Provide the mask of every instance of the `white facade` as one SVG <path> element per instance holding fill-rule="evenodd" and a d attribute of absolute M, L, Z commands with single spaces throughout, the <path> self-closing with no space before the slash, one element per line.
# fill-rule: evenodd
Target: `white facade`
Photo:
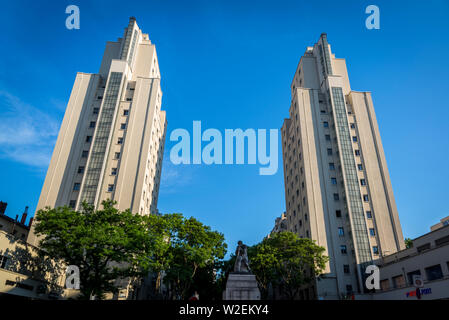
<path fill-rule="evenodd" d="M 362 292 L 366 267 L 383 254 L 395 252 L 404 248 L 404 241 L 370 93 L 351 91 L 345 60 L 336 58 L 328 44 L 326 34 L 322 34 L 318 42 L 307 50 L 300 60 L 291 85 L 292 98 L 289 117 L 282 126 L 282 139 L 286 208 L 289 230 L 303 237 L 311 238 L 326 249 L 325 253 L 330 259 L 324 274 L 312 289 L 300 293 L 304 298 L 337 299 L 349 294 Z"/>
<path fill-rule="evenodd" d="M 134 18 L 130 18 L 129 24 L 125 31 L 124 36 L 115 42 L 107 42 L 99 74 L 78 73 L 76 77 L 38 203 L 37 210 L 47 206 L 54 207 L 67 205 L 79 209 L 83 200 L 100 208 L 102 200 L 109 199 L 117 201 L 119 210 L 131 209 L 132 213 L 147 214 L 156 213 L 166 129 L 166 120 L 165 111 L 161 111 L 162 92 L 160 85 L 160 73 L 156 51 L 147 34 L 142 33 Z M 32 244 L 36 244 L 35 232 L 31 232 L 28 241 Z"/>

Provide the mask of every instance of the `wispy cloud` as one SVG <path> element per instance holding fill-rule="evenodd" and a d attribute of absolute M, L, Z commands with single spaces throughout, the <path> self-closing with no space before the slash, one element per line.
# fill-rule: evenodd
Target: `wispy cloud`
<path fill-rule="evenodd" d="M 48 166 L 59 128 L 60 120 L 50 114 L 46 113 L 31 105 L 24 102 L 17 97 L 7 92 L 0 90 L 0 156 L 18 162 L 31 166 L 41 168 L 45 168 Z"/>
<path fill-rule="evenodd" d="M 161 190 L 160 193 L 174 193 L 178 192 L 180 188 L 183 188 L 187 186 L 191 183 L 193 176 L 192 166 L 180 165 L 174 165 L 170 160 L 169 153 L 167 150 L 164 155 L 161 177 L 161 182 L 160 186 Z"/>

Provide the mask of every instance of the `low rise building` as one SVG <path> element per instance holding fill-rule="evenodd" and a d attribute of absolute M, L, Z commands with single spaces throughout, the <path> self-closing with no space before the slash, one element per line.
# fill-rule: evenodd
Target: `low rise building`
<path fill-rule="evenodd" d="M 381 258 L 378 263 L 380 270 L 380 290 L 376 290 L 376 293 L 368 295 L 369 298 L 375 300 L 406 300 L 417 299 L 416 292 L 417 287 L 420 289 L 421 299 L 426 300 L 445 299 L 449 299 L 449 224 L 438 228 L 435 228 L 430 232 L 413 240 L 412 246 L 406 249 Z"/>

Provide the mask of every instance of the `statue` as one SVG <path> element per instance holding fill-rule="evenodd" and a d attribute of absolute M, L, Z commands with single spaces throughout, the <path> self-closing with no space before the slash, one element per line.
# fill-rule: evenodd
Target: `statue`
<path fill-rule="evenodd" d="M 247 245 L 243 244 L 242 241 L 238 241 L 238 245 L 236 249 L 235 256 L 236 254 L 236 260 L 234 268 L 234 272 L 243 273 L 250 273 L 251 271 L 249 266 L 249 262 L 247 252 Z"/>

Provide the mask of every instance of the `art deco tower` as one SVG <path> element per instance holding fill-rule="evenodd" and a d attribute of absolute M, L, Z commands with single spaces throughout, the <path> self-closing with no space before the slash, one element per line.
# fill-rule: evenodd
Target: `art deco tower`
<path fill-rule="evenodd" d="M 122 38 L 115 42 L 107 42 L 99 74 L 78 73 L 75 80 L 38 203 L 37 209 L 67 205 L 73 208 L 79 208 L 83 200 L 98 207 L 105 198 L 116 200 L 121 211 L 130 208 L 133 213 L 145 214 L 156 213 L 166 128 L 166 120 L 165 111 L 161 111 L 161 100 L 160 73 L 155 45 L 151 43 L 148 35 L 141 32 L 134 18 L 130 18 L 129 24 Z M 28 241 L 36 245 L 35 232 L 31 232 Z"/>
<path fill-rule="evenodd" d="M 337 58 L 332 53 L 326 34 L 322 34 L 318 42 L 307 50 L 300 60 L 291 85 L 292 100 L 290 108 L 290 118 L 285 119 L 282 129 L 282 139 L 286 208 L 289 230 L 301 236 L 316 240 L 318 245 L 325 247 L 330 260 L 325 273 L 313 288 L 307 288 L 301 292 L 302 298 L 310 298 L 339 299 L 342 295 L 364 293 L 365 268 L 383 255 L 393 253 L 405 247 L 401 228 L 370 92 L 353 92 L 350 87 L 345 60 Z"/>

